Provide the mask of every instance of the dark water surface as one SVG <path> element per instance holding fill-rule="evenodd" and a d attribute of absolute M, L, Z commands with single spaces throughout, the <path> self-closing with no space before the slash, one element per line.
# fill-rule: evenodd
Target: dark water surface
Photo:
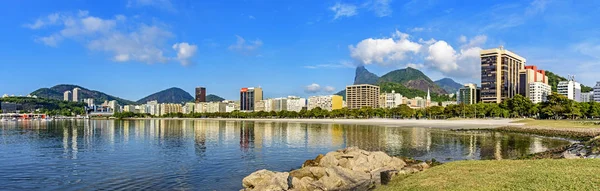
<path fill-rule="evenodd" d="M 300 167 L 303 162 L 319 154 L 350 146 L 357 146 L 366 150 L 380 150 L 392 155 L 426 159 L 434 158 L 440 161 L 447 161 L 471 159 L 503 159 L 512 158 L 568 144 L 566 140 L 519 134 L 490 132 L 457 132 L 428 128 L 410 128 L 352 125 L 256 122 L 185 120 L 147 120 L 129 121 L 95 120 L 79 121 L 44 121 L 0 122 L 0 190 L 137 190 L 141 189 L 162 190 L 241 190 L 241 179 L 259 169 L 285 171 Z"/>

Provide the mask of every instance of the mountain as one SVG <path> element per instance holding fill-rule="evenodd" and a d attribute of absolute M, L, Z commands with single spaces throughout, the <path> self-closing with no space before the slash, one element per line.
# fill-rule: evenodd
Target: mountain
<path fill-rule="evenodd" d="M 425 92 L 429 89 L 431 93 L 442 94 L 447 94 L 447 92 L 435 83 L 428 77 L 420 71 L 410 67 L 403 69 L 395 70 L 384 75 L 379 78 L 378 83 L 388 82 L 392 82 L 401 84 L 407 88 L 420 90 Z"/>
<path fill-rule="evenodd" d="M 206 101 L 209 102 L 220 102 L 226 99 L 223 98 L 213 94 L 210 94 L 206 96 Z"/>
<path fill-rule="evenodd" d="M 346 100 L 346 90 L 344 90 L 346 89 L 342 90 L 335 94 L 333 95 L 338 95 L 343 97 L 343 100 Z"/>
<path fill-rule="evenodd" d="M 458 91 L 463 85 L 459 83 L 458 83 L 453 80 L 449 78 L 445 78 L 435 81 L 435 83 L 447 92 L 450 93 L 454 93 Z"/>
<path fill-rule="evenodd" d="M 98 91 L 94 90 L 90 90 L 81 86 L 65 84 L 61 84 L 48 88 L 41 88 L 29 94 L 34 95 L 39 97 L 58 100 L 63 100 L 63 96 L 65 91 L 71 91 L 75 88 L 79 88 L 79 99 L 85 99 L 90 98 L 94 99 L 96 104 L 100 104 L 106 101 L 116 100 L 118 103 L 123 105 L 128 104 L 134 104 L 134 101 L 127 100 Z"/>
<path fill-rule="evenodd" d="M 195 99 L 189 93 L 179 88 L 173 87 L 168 89 L 152 94 L 137 101 L 138 104 L 143 104 L 149 101 L 153 101 L 155 100 L 159 102 L 157 103 L 181 103 L 193 101 Z"/>
<path fill-rule="evenodd" d="M 546 75 L 548 78 L 548 83 L 551 87 L 553 92 L 557 92 L 557 86 L 560 81 L 567 81 L 567 79 L 563 77 L 553 73 L 549 71 L 546 71 Z M 581 92 L 584 93 L 590 92 L 593 91 L 593 88 L 585 85 L 581 84 Z"/>
<path fill-rule="evenodd" d="M 379 78 L 377 75 L 370 72 L 363 66 L 360 66 L 356 68 L 354 83 L 355 85 L 358 84 L 376 84 Z"/>

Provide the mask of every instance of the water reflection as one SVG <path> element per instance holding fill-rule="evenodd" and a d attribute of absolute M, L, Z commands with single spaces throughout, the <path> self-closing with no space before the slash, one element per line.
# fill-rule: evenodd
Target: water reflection
<path fill-rule="evenodd" d="M 32 121 L 0 123 L 0 174 L 0 182 L 6 189 L 25 190 L 47 189 L 70 190 L 102 189 L 113 190 L 142 189 L 155 189 L 232 190 L 239 189 L 242 178 L 253 171 L 264 168 L 283 171 L 299 167 L 302 162 L 319 154 L 354 145 L 367 150 L 384 151 L 392 155 L 411 157 L 418 159 L 436 159 L 442 161 L 481 159 L 508 159 L 565 145 L 568 141 L 541 137 L 509 133 L 487 132 L 457 132 L 426 128 L 407 128 L 354 125 L 290 123 L 235 121 L 180 120 L 134 120 L 128 121 L 92 120 L 88 121 L 56 121 L 52 122 Z"/>

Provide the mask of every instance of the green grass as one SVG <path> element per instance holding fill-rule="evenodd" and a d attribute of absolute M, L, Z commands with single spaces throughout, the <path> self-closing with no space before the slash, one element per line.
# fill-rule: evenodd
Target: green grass
<path fill-rule="evenodd" d="M 412 190 L 425 191 L 430 190 L 434 191 L 443 190 L 600 190 L 600 159 L 581 159 L 573 160 L 561 159 L 557 160 L 549 159 L 541 160 L 512 160 L 490 161 L 462 161 L 452 162 L 437 166 L 419 173 L 414 174 L 404 178 L 395 179 L 388 185 L 379 187 L 375 190 Z"/>
<path fill-rule="evenodd" d="M 527 126 L 544 127 L 555 128 L 600 128 L 600 125 L 593 124 L 595 123 L 591 121 L 587 121 L 565 120 L 543 120 L 523 119 L 525 120 L 520 120 L 512 122 L 513 123 L 522 123 L 526 125 Z"/>

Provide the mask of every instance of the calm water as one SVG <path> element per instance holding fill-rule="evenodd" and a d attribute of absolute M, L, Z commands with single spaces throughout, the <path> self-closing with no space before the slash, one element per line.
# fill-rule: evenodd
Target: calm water
<path fill-rule="evenodd" d="M 413 157 L 417 159 L 436 159 L 442 161 L 473 159 L 501 159 L 512 158 L 568 144 L 565 140 L 517 134 L 486 132 L 457 132 L 427 128 L 408 128 L 352 125 L 219 121 L 149 120 L 129 121 L 93 120 L 89 121 L 17 122 L 0 122 L 0 190 L 129 190 L 134 189 L 171 190 L 240 190 L 242 178 L 259 169 L 282 171 L 299 168 L 304 161 L 319 154 L 350 146 L 357 146 L 363 149 L 384 151 L 391 155 Z"/>

